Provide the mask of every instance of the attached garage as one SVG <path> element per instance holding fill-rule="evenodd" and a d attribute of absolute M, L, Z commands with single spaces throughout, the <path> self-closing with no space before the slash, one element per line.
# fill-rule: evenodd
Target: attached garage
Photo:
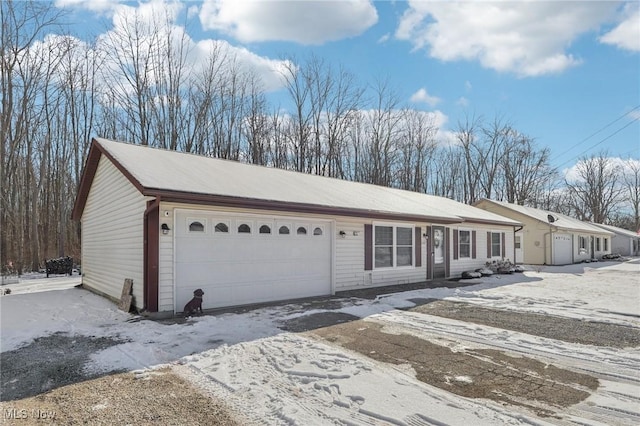
<path fill-rule="evenodd" d="M 398 285 L 444 278 L 483 266 L 488 259 L 501 259 L 513 252 L 513 229 L 519 222 L 442 197 L 184 153 L 94 138 L 85 166 L 72 217 L 81 222 L 83 286 L 115 300 L 120 298 L 125 278 L 133 281 L 133 306 L 148 315 L 167 316 L 180 314 L 196 289 L 204 290 L 203 310 L 291 299 L 332 295 L 340 291 L 376 286 Z M 485 235 L 500 235 L 488 245 Z"/>
<path fill-rule="evenodd" d="M 194 290 L 199 288 L 204 291 L 203 305 L 205 309 L 331 294 L 331 221 L 280 216 L 219 214 L 212 212 L 193 210 L 177 210 L 175 216 L 175 240 L 176 312 L 181 311 L 183 306 L 192 298 Z"/>

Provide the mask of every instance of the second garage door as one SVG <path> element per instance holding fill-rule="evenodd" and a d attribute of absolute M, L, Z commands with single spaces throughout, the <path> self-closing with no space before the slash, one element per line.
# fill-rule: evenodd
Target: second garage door
<path fill-rule="evenodd" d="M 227 216 L 211 212 L 177 210 L 176 214 L 175 233 L 175 246 L 176 312 L 182 312 L 184 305 L 192 298 L 194 289 L 201 288 L 204 292 L 203 305 L 204 309 L 331 294 L 331 221 L 297 219 L 271 216 Z"/>
<path fill-rule="evenodd" d="M 553 248 L 553 265 L 564 265 L 571 264 L 573 260 L 572 252 L 573 248 L 572 243 L 572 236 L 568 234 L 553 234 L 554 241 Z"/>

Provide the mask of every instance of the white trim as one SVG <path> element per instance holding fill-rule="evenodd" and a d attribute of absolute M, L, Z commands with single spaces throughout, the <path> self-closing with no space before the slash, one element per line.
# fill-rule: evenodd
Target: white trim
<path fill-rule="evenodd" d="M 453 228 L 458 234 L 458 245 L 457 250 L 458 248 L 457 258 L 458 260 L 463 259 L 472 259 L 473 247 L 473 242 L 472 233 L 474 230 L 470 228 Z M 469 248 L 469 252 L 468 256 L 461 256 L 460 251 L 461 242 L 460 235 L 460 231 L 469 233 L 469 243 L 468 241 Z M 453 246 L 453 235 L 451 243 Z M 476 238 L 476 245 L 477 243 L 477 236 Z M 476 251 L 477 253 L 477 246 Z"/>
<path fill-rule="evenodd" d="M 336 244 L 336 220 L 332 220 L 328 223 L 330 234 L 330 248 L 331 270 L 330 274 L 331 278 L 330 289 L 331 295 L 335 295 L 336 289 L 336 279 L 337 281 L 336 273 L 337 267 Z M 323 226 L 314 224 L 310 226 L 315 230 L 315 228 L 319 227 L 322 229 L 323 233 L 320 235 L 311 234 L 312 237 L 321 237 L 325 235 L 324 231 Z"/>
<path fill-rule="evenodd" d="M 491 253 L 487 253 L 487 257 L 490 259 L 502 259 L 502 254 L 503 250 L 506 254 L 506 247 L 503 247 L 502 240 L 502 234 L 505 232 L 501 230 L 496 230 L 492 229 L 492 230 L 487 231 L 491 233 L 491 238 L 490 243 Z M 500 237 L 500 252 L 497 257 L 493 255 L 493 246 L 492 235 L 497 233 Z M 506 238 L 506 233 L 505 235 L 505 240 Z"/>
<path fill-rule="evenodd" d="M 175 237 L 177 233 L 177 222 L 178 224 L 177 213 L 178 209 L 173 207 L 173 227 L 174 231 L 171 236 L 172 238 L 172 277 L 173 305 L 173 315 L 176 315 L 177 311 L 177 288 L 176 284 L 177 278 L 177 272 L 175 267 L 177 259 L 177 238 Z"/>

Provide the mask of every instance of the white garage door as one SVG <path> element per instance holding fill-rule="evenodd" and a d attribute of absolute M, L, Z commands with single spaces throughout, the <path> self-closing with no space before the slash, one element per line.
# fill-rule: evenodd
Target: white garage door
<path fill-rule="evenodd" d="M 554 258 L 553 265 L 564 265 L 572 263 L 572 239 L 571 235 L 567 234 L 554 234 L 553 257 Z"/>
<path fill-rule="evenodd" d="M 176 212 L 175 235 L 176 301 L 176 311 L 181 312 L 186 304 L 193 296 L 193 291 L 199 288 L 204 291 L 203 309 L 322 295 L 329 295 L 331 291 L 331 222 L 268 216 L 223 216 L 217 213 L 181 210 Z"/>

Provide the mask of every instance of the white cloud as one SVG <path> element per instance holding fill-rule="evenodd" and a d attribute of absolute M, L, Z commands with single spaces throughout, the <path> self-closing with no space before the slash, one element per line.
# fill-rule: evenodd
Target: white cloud
<path fill-rule="evenodd" d="M 429 95 L 425 88 L 421 88 L 415 93 L 410 97 L 410 101 L 414 103 L 424 103 L 432 107 L 438 104 L 441 100 L 440 98 L 433 96 Z"/>
<path fill-rule="evenodd" d="M 640 8 L 638 3 L 627 3 L 624 9 L 624 18 L 615 28 L 598 39 L 603 43 L 613 45 L 621 49 L 636 52 L 640 52 Z"/>
<path fill-rule="evenodd" d="M 142 47 L 141 54 L 145 54 L 153 48 L 159 41 L 163 42 L 169 38 L 176 48 L 183 41 L 186 45 L 186 63 L 192 72 L 198 72 L 202 67 L 206 66 L 211 57 L 212 52 L 217 52 L 227 66 L 233 66 L 241 70 L 254 72 L 260 79 L 264 90 L 271 91 L 283 88 L 282 71 L 288 61 L 276 60 L 260 56 L 243 48 L 236 47 L 224 40 L 206 39 L 198 41 L 193 40 L 184 27 L 174 24 L 184 10 L 184 3 L 174 1 L 152 0 L 154 1 L 141 3 L 135 7 L 120 4 L 113 7 L 113 28 L 98 38 L 98 46 L 102 47 L 107 43 L 112 46 L 112 55 L 107 58 L 103 68 L 118 67 L 118 60 L 128 60 L 125 53 L 128 35 L 133 30 L 133 26 L 137 24 Z M 193 6 L 187 10 L 187 14 L 193 14 Z M 111 37 L 115 42 L 108 42 Z M 117 45 L 124 42 L 122 46 Z"/>
<path fill-rule="evenodd" d="M 472 86 L 471 82 L 467 80 L 466 82 L 465 80 L 465 88 L 468 92 L 472 90 Z"/>
<path fill-rule="evenodd" d="M 469 107 L 467 106 L 471 103 L 470 102 L 467 98 L 463 97 L 461 97 L 457 100 L 456 104 L 463 107 Z"/>
<path fill-rule="evenodd" d="M 557 73 L 581 63 L 580 59 L 565 51 L 571 43 L 584 33 L 595 30 L 615 12 L 617 4 L 613 2 L 519 2 L 509 1 L 485 2 L 428 2 L 416 0 L 409 2 L 409 7 L 402 17 L 395 34 L 398 39 L 411 41 L 415 49 L 426 49 L 430 56 L 445 61 L 467 60 L 480 62 L 483 67 L 502 72 L 513 73 L 521 77 Z"/>
<path fill-rule="evenodd" d="M 378 39 L 378 43 L 381 44 L 383 44 L 390 40 L 391 36 L 389 33 L 386 33 Z"/>
<path fill-rule="evenodd" d="M 307 45 L 319 44 L 359 35 L 377 22 L 378 17 L 376 9 L 370 0 L 309 1 L 274 0 L 270 1 L 250 0 L 243 1 L 233 0 L 205 0 L 200 11 L 200 19 L 204 30 L 215 30 L 231 36 L 242 42 L 289 41 Z"/>
<path fill-rule="evenodd" d="M 58 8 L 75 8 L 86 9 L 95 12 L 106 12 L 112 10 L 119 5 L 119 1 L 115 0 L 55 0 L 54 5 Z"/>
<path fill-rule="evenodd" d="M 625 159 L 618 157 L 607 157 L 606 159 L 608 170 L 615 170 L 622 174 L 632 174 L 632 167 L 636 168 L 640 167 L 640 160 L 631 158 Z M 579 182 L 584 180 L 580 175 L 579 169 L 584 167 L 585 163 L 585 159 L 580 159 L 571 167 L 563 169 L 562 174 L 568 182 Z M 593 160 L 590 156 L 586 160 L 588 162 Z M 598 157 L 597 153 L 595 156 Z"/>

